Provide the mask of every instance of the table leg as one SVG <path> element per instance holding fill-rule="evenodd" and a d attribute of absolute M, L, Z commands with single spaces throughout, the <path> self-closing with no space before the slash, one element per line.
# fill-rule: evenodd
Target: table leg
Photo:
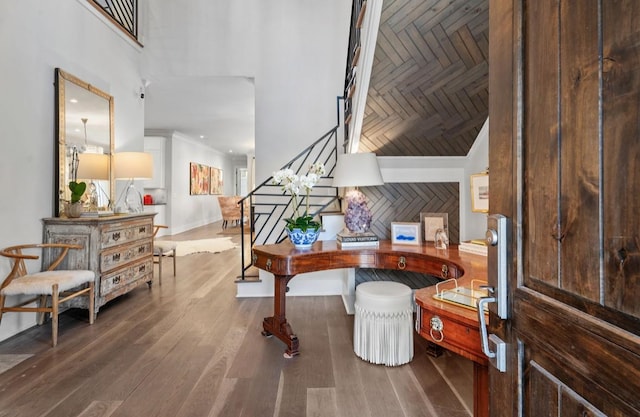
<path fill-rule="evenodd" d="M 286 319 L 286 299 L 287 285 L 289 281 L 294 276 L 274 275 L 274 316 L 264 318 L 263 323 L 263 336 L 269 336 L 274 335 L 288 346 L 284 354 L 285 357 L 290 358 L 299 354 L 299 341 Z"/>
<path fill-rule="evenodd" d="M 489 417 L 489 389 L 488 370 L 488 366 L 474 362 L 474 370 L 473 374 L 474 382 L 473 386 L 474 388 L 474 417 Z"/>

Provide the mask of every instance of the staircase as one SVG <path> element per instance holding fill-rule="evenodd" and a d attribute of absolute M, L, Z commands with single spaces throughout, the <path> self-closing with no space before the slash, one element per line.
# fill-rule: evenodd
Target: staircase
<path fill-rule="evenodd" d="M 286 238 L 284 218 L 293 217 L 294 208 L 292 196 L 284 191 L 281 186 L 273 183 L 273 177 L 269 177 L 240 201 L 241 213 L 242 218 L 250 218 L 250 227 L 242 230 L 241 242 L 242 270 L 239 280 L 245 281 L 247 270 L 251 267 L 252 262 L 245 246 L 250 241 L 250 246 L 281 242 Z M 298 175 L 306 174 L 310 165 L 319 162 L 324 164 L 326 173 L 312 189 L 308 197 L 302 194 L 298 198 L 298 207 L 305 207 L 308 201 L 310 216 L 319 217 L 324 213 L 339 211 L 340 208 L 337 189 L 331 186 L 337 158 L 337 125 L 319 138 L 299 154 L 279 169 L 291 169 Z M 244 213 L 245 200 L 249 200 L 250 213 Z"/>
<path fill-rule="evenodd" d="M 351 24 L 345 74 L 344 95 L 337 98 L 344 100 L 344 140 L 341 144 L 344 152 L 356 152 L 363 119 L 366 99 L 382 7 L 382 0 L 352 0 Z M 273 177 L 269 177 L 241 200 L 240 204 L 243 209 L 245 200 L 249 200 L 250 213 L 242 213 L 243 218 L 250 218 L 250 226 L 247 230 L 243 229 L 241 242 L 242 270 L 237 282 L 247 281 L 247 272 L 252 266 L 250 248 L 257 245 L 282 242 L 286 237 L 284 218 L 291 217 L 294 210 L 291 196 L 286 194 L 280 186 L 272 183 Z M 338 153 L 338 142 L 337 135 L 340 124 L 340 111 L 338 111 L 338 124 L 318 139 L 280 169 L 290 168 L 298 175 L 306 174 L 310 165 L 321 161 L 326 167 L 326 174 L 312 190 L 309 200 L 310 214 L 319 217 L 332 213 L 340 213 L 340 201 L 338 197 L 338 190 L 331 185 Z M 299 197 L 298 206 L 307 205 L 307 199 Z M 244 246 L 250 244 L 249 248 Z"/>

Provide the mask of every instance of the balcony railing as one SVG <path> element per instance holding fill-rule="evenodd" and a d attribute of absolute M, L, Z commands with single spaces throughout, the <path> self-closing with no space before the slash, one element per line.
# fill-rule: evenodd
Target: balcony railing
<path fill-rule="evenodd" d="M 123 30 L 126 34 L 138 43 L 138 0 L 87 0 L 110 20 Z"/>

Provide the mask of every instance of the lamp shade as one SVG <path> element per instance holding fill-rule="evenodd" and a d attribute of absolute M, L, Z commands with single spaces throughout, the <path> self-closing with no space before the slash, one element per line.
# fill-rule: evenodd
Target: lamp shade
<path fill-rule="evenodd" d="M 103 180 L 109 180 L 109 167 L 110 159 L 109 155 L 94 153 L 82 153 L 78 155 L 78 160 L 77 179 Z"/>
<path fill-rule="evenodd" d="M 351 153 L 349 154 L 342 154 L 338 155 L 333 181 L 333 187 L 347 187 L 370 186 L 380 185 L 384 184 L 375 153 Z"/>
<path fill-rule="evenodd" d="M 120 152 L 114 154 L 114 171 L 116 179 L 151 179 L 153 176 L 153 160 L 151 154 L 142 152 Z"/>

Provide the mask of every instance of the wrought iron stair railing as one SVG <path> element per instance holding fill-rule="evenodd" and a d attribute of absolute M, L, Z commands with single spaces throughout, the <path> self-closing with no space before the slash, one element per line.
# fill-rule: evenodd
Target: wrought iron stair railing
<path fill-rule="evenodd" d="M 239 280 L 245 280 L 245 274 L 252 264 L 246 246 L 249 241 L 251 246 L 270 243 L 279 243 L 286 238 L 284 219 L 291 217 L 294 211 L 292 195 L 284 192 L 281 185 L 274 184 L 272 175 L 239 201 L 241 209 L 241 217 L 249 219 L 249 227 L 241 231 L 241 244 L 242 272 Z M 339 209 L 338 193 L 336 188 L 331 185 L 337 159 L 337 132 L 338 126 L 335 126 L 281 168 L 282 169 L 291 169 L 298 175 L 306 174 L 311 164 L 320 162 L 325 165 L 326 173 L 312 189 L 308 197 L 301 194 L 298 198 L 298 205 L 303 210 L 309 202 L 309 214 L 315 217 L 331 208 Z M 244 213 L 244 203 L 248 198 L 250 214 Z"/>

